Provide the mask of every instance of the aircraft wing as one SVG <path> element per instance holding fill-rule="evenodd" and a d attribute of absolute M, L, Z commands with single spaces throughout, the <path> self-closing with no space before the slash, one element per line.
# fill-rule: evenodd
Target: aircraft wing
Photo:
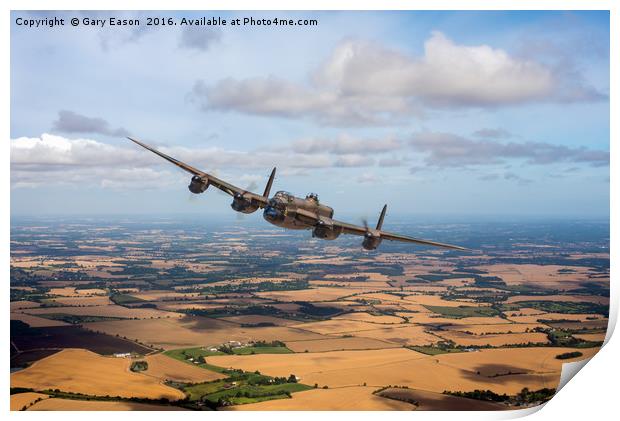
<path fill-rule="evenodd" d="M 460 250 L 467 250 L 466 248 L 454 245 L 416 238 L 388 232 L 382 230 L 368 229 L 365 227 L 347 223 L 335 220 L 331 220 L 334 226 L 342 227 L 345 234 L 349 234 L 363 236 L 370 231 L 373 235 L 377 235 L 382 239 L 392 241 L 406 242 L 439 247 Z"/>
<path fill-rule="evenodd" d="M 208 180 L 209 184 L 230 195 L 241 194 L 245 196 L 251 196 L 252 199 L 257 201 L 261 208 L 267 205 L 269 199 L 258 194 L 244 190 L 209 174 L 199 170 L 193 167 L 167 155 L 150 146 L 143 143 L 133 138 L 128 137 L 129 140 L 150 151 L 170 162 L 182 169 L 192 174 L 200 177 L 206 180 Z"/>
<path fill-rule="evenodd" d="M 380 231 L 380 238 L 391 241 L 396 241 L 414 243 L 439 247 L 458 250 L 467 250 L 466 248 L 459 246 L 448 244 L 427 240 L 416 238 L 398 234 L 395 234 L 383 231 Z"/>

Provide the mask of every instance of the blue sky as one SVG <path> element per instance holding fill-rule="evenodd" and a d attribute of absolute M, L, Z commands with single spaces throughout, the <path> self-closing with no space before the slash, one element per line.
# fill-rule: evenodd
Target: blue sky
<path fill-rule="evenodd" d="M 27 28 L 15 25 L 15 17 L 44 18 L 55 13 L 12 12 L 11 36 L 11 214 L 80 213 L 202 213 L 214 215 L 229 212 L 230 199 L 210 190 L 201 197 L 194 197 L 185 189 L 190 177 L 123 139 L 127 133 L 158 146 L 173 156 L 239 185 L 261 191 L 272 166 L 279 166 L 275 187 L 301 195 L 313 190 L 339 213 L 357 217 L 373 215 L 387 202 L 392 214 L 499 215 L 607 217 L 609 213 L 609 18 L 608 12 L 533 12 L 254 12 L 100 13 L 97 17 L 118 16 L 139 18 L 142 25 L 136 28 Z M 314 18 L 320 22 L 317 27 L 145 27 L 146 15 L 187 16 Z M 96 16 L 86 13 L 62 12 L 63 18 Z"/>

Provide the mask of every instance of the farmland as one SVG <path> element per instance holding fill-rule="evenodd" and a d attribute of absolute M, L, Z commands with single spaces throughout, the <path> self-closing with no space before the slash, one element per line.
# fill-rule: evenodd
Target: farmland
<path fill-rule="evenodd" d="M 133 223 L 119 222 L 21 222 L 12 229 L 11 280 L 11 408 L 33 410 L 295 410 L 299 409 L 420 410 L 502 410 L 535 405 L 552 396 L 558 384 L 563 364 L 594 356 L 606 335 L 609 299 L 609 260 L 605 227 L 590 226 L 582 231 L 536 225 L 519 227 L 496 225 L 494 233 L 482 226 L 456 225 L 448 241 L 474 244 L 469 254 L 388 244 L 376 253 L 364 253 L 352 239 L 321 243 L 300 233 L 282 233 L 262 226 L 206 225 L 174 221 Z M 532 246 L 543 230 L 548 230 L 544 248 Z M 427 229 L 429 238 L 435 236 L 433 229 L 403 225 L 403 230 Z M 559 230 L 573 238 L 553 241 Z M 531 241 L 510 242 L 508 234 Z M 524 401 L 523 387 L 532 392 Z"/>
<path fill-rule="evenodd" d="M 38 390 L 58 389 L 64 391 L 99 396 L 113 396 L 176 400 L 183 399 L 184 395 L 177 390 L 164 385 L 157 379 L 128 371 L 129 363 L 126 359 L 103 357 L 89 351 L 76 349 L 66 349 L 36 362 L 29 368 L 13 374 L 11 379 L 13 387 L 28 388 Z"/>

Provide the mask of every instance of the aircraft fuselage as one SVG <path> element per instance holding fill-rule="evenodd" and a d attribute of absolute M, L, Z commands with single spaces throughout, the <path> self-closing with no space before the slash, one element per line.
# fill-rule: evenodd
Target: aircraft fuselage
<path fill-rule="evenodd" d="M 264 208 L 263 217 L 266 221 L 272 224 L 283 228 L 300 230 L 307 229 L 314 229 L 315 227 L 312 221 L 305 221 L 303 216 L 298 215 L 298 209 L 315 214 L 318 218 L 322 218 L 327 221 L 332 218 L 334 212 L 332 208 L 319 203 L 317 195 L 309 194 L 305 199 L 299 198 L 287 192 L 279 191 L 270 199 L 268 205 Z"/>

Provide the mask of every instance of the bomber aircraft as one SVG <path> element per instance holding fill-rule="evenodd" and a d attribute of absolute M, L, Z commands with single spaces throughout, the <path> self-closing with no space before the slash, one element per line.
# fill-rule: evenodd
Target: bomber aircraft
<path fill-rule="evenodd" d="M 367 250 L 374 250 L 381 244 L 382 240 L 397 241 L 461 250 L 467 250 L 463 247 L 431 241 L 383 231 L 382 228 L 387 208 L 387 204 L 382 208 L 377 225 L 373 230 L 365 221 L 363 226 L 355 225 L 333 219 L 334 211 L 331 207 L 322 204 L 316 194 L 310 193 L 303 199 L 281 190 L 269 197 L 277 168 L 273 168 L 264 191 L 262 195 L 242 189 L 171 157 L 133 138 L 127 137 L 131 141 L 156 154 L 193 175 L 188 188 L 192 193 L 197 194 L 205 192 L 210 185 L 232 196 L 233 200 L 231 204 L 232 209 L 238 212 L 246 214 L 252 213 L 260 209 L 264 209 L 263 216 L 266 221 L 274 225 L 287 229 L 306 230 L 312 230 L 312 237 L 328 240 L 334 240 L 342 234 L 363 236 L 362 247 Z"/>

